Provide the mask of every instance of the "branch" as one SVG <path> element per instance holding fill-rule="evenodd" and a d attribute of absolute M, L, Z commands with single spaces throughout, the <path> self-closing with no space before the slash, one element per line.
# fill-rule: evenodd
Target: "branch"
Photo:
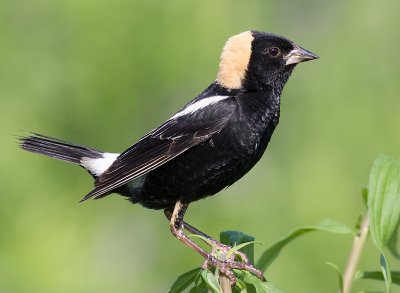
<path fill-rule="evenodd" d="M 368 224 L 369 224 L 368 214 L 365 214 L 362 220 L 361 226 L 359 232 L 354 239 L 352 249 L 344 272 L 343 279 L 343 293 L 350 293 L 351 287 L 353 282 L 354 276 L 357 266 L 359 260 L 366 240 L 369 232 Z"/>
<path fill-rule="evenodd" d="M 222 290 L 223 293 L 232 293 L 232 290 L 230 281 L 228 277 L 224 274 L 220 274 L 219 278 L 219 282 L 221 286 Z"/>

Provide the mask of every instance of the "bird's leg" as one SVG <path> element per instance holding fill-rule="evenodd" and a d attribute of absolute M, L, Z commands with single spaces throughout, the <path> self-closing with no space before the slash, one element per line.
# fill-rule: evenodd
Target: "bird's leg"
<path fill-rule="evenodd" d="M 178 201 L 175 206 L 173 213 L 169 216 L 170 222 L 170 227 L 171 231 L 174 236 L 185 244 L 192 248 L 202 256 L 207 259 L 209 255 L 206 251 L 189 238 L 183 233 L 183 218 L 188 206 L 188 204 L 184 204 L 179 201 Z M 164 213 L 167 215 L 168 218 L 167 212 Z"/>
<path fill-rule="evenodd" d="M 213 242 L 213 241 L 217 241 L 213 239 L 213 238 L 202 232 L 196 228 L 184 221 L 182 221 L 184 229 L 193 234 L 201 236 Z M 168 210 L 164 210 L 165 215 L 170 222 L 172 216 L 172 212 Z M 208 242 L 204 242 L 208 244 L 210 243 Z"/>
<path fill-rule="evenodd" d="M 184 222 L 183 218 L 188 206 L 188 205 L 179 201 L 176 203 L 172 215 L 169 210 L 165 210 L 165 215 L 170 221 L 170 226 L 172 234 L 185 244 L 192 248 L 202 256 L 206 259 L 205 260 L 202 266 L 205 269 L 211 266 L 218 268 L 222 273 L 229 277 L 231 283 L 236 283 L 236 278 L 231 269 L 237 269 L 246 270 L 254 274 L 261 279 L 265 280 L 263 273 L 254 267 L 248 260 L 244 253 L 235 251 L 229 259 L 218 259 L 218 252 L 221 252 L 225 255 L 231 248 L 230 246 L 224 245 L 192 226 Z M 211 253 L 207 252 L 184 234 L 182 229 L 185 229 L 190 232 L 204 237 L 209 240 L 213 249 Z M 235 255 L 240 255 L 242 261 L 235 261 Z"/>

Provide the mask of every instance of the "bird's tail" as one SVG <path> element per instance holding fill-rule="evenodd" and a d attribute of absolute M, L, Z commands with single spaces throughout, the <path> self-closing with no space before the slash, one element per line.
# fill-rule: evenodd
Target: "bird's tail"
<path fill-rule="evenodd" d="M 19 138 L 19 144 L 21 148 L 27 151 L 40 154 L 79 165 L 85 169 L 96 178 L 102 174 L 115 161 L 119 154 L 115 153 L 109 153 L 90 148 L 84 146 L 66 142 L 61 140 L 38 134 L 33 133 L 29 136 Z"/>
<path fill-rule="evenodd" d="M 40 154 L 61 160 L 81 165 L 83 158 L 92 159 L 97 159 L 103 157 L 103 152 L 90 148 L 83 146 L 70 143 L 39 134 L 32 133 L 32 135 L 25 137 L 19 138 L 19 144 L 21 148 L 27 151 Z"/>

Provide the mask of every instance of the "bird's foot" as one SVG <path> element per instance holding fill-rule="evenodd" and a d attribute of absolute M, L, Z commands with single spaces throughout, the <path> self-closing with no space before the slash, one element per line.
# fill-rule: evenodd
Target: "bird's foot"
<path fill-rule="evenodd" d="M 252 265 L 249 261 L 247 257 L 244 253 L 237 250 L 233 251 L 231 246 L 226 245 L 222 244 L 215 240 L 212 240 L 212 251 L 207 256 L 202 266 L 203 269 L 207 269 L 210 267 L 214 267 L 229 278 L 232 285 L 236 283 L 237 279 L 232 269 L 245 270 L 253 274 L 263 281 L 267 281 L 266 280 L 263 273 Z"/>
<path fill-rule="evenodd" d="M 218 253 L 227 255 L 232 248 L 232 247 L 221 243 L 216 240 L 212 239 L 210 239 L 210 243 L 212 248 L 213 248 L 212 253 L 214 253 L 218 254 Z M 246 254 L 238 250 L 234 250 L 232 253 L 233 260 L 237 260 L 239 259 L 243 262 L 251 265 Z"/>
<path fill-rule="evenodd" d="M 237 247 L 233 247 L 222 244 L 194 227 L 183 221 L 183 216 L 189 204 L 178 201 L 175 205 L 173 212 L 169 210 L 164 211 L 166 216 L 170 221 L 170 226 L 172 234 L 185 244 L 193 249 L 202 256 L 205 260 L 202 266 L 203 269 L 207 269 L 213 267 L 219 270 L 223 274 L 229 278 L 231 283 L 235 284 L 237 280 L 232 269 L 245 270 L 256 276 L 263 281 L 266 281 L 263 273 L 252 265 L 245 254 L 239 251 Z M 211 247 L 211 253 L 205 250 L 192 240 L 189 238 L 193 236 L 198 237 Z M 184 229 L 194 234 L 187 236 L 183 233 L 183 229 Z"/>

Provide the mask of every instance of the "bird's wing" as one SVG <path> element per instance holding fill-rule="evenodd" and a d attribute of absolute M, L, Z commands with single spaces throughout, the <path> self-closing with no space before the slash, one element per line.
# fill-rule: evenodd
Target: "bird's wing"
<path fill-rule="evenodd" d="M 106 171 L 95 180 L 94 189 L 84 197 L 81 201 L 91 198 L 103 197 L 113 190 L 149 172 L 166 163 L 192 147 L 195 146 L 208 139 L 214 134 L 220 132 L 230 119 L 237 107 L 236 98 L 228 96 L 215 96 L 196 101 L 189 104 L 162 125 L 149 133 L 121 154 Z"/>

